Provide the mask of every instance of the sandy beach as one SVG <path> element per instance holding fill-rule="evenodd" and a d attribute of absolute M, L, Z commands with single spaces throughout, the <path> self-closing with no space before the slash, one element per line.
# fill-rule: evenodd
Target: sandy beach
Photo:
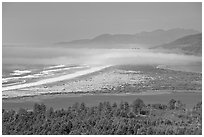
<path fill-rule="evenodd" d="M 2 88 L 2 91 L 13 90 L 24 88 L 35 86 L 51 83 L 61 81 L 70 79 L 81 76 L 91 73 L 101 70 L 105 68 L 110 67 L 110 65 L 106 66 L 101 66 L 93 67 L 89 69 L 76 72 L 72 74 L 69 74 L 57 77 L 45 79 L 35 82 L 29 83 L 18 85 L 11 86 L 5 87 Z"/>
<path fill-rule="evenodd" d="M 110 66 L 104 66 L 102 67 L 96 67 L 86 70 L 77 72 L 72 74 L 66 75 L 59 77 L 47 79 L 32 83 L 24 84 L 17 86 L 8 87 L 8 88 L 3 90 L 3 98 L 10 98 L 27 96 L 31 96 L 49 94 L 54 94 L 75 93 L 88 93 L 101 92 L 105 93 L 106 92 L 117 91 L 118 89 L 119 88 L 124 89 L 128 86 L 133 88 L 133 84 L 145 83 L 149 81 L 153 77 L 149 77 L 143 74 L 139 71 L 131 71 L 121 70 L 114 68 L 110 68 Z M 103 71 L 106 67 L 107 69 Z"/>

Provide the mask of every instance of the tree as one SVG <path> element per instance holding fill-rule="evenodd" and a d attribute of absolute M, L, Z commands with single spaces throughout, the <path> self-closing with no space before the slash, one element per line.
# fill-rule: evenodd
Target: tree
<path fill-rule="evenodd" d="M 124 109 L 127 114 L 130 110 L 130 107 L 128 102 L 124 102 Z"/>
<path fill-rule="evenodd" d="M 67 122 L 62 124 L 60 128 L 60 129 L 61 134 L 65 134 L 63 135 L 68 134 L 69 134 L 73 126 L 71 121 L 69 121 Z"/>
<path fill-rule="evenodd" d="M 132 106 L 133 110 L 134 113 L 138 115 L 138 113 L 139 115 L 141 111 L 145 106 L 145 105 L 143 101 L 144 100 L 142 100 L 138 98 L 133 102 Z"/>
<path fill-rule="evenodd" d="M 46 115 L 49 119 L 50 118 L 53 116 L 54 112 L 53 108 L 52 107 L 50 108 L 46 111 Z"/>
<path fill-rule="evenodd" d="M 179 99 L 177 102 L 176 100 L 175 107 L 178 111 L 179 110 L 185 110 L 185 106 Z"/>
<path fill-rule="evenodd" d="M 82 102 L 80 106 L 80 110 L 82 111 L 86 109 L 86 106 L 84 102 Z"/>
<path fill-rule="evenodd" d="M 177 108 L 175 107 L 176 101 L 177 100 L 171 99 L 168 104 L 170 110 Z"/>
<path fill-rule="evenodd" d="M 20 119 L 25 120 L 27 117 L 27 111 L 25 109 L 21 108 L 20 110 L 19 108 L 18 114 Z"/>
<path fill-rule="evenodd" d="M 113 108 L 117 108 L 117 103 L 115 101 L 112 106 Z"/>
<path fill-rule="evenodd" d="M 98 110 L 100 113 L 103 109 L 103 103 L 101 101 L 98 106 Z"/>
<path fill-rule="evenodd" d="M 40 105 L 40 104 L 35 103 L 34 106 L 33 110 L 35 114 L 45 114 L 46 110 L 46 106 L 43 104 Z"/>
<path fill-rule="evenodd" d="M 193 106 L 195 107 L 193 108 L 195 111 L 202 110 L 202 102 L 199 102 L 195 105 L 197 106 Z"/>

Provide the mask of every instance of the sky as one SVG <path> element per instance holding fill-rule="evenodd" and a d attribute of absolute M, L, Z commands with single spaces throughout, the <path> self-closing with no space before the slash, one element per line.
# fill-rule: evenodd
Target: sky
<path fill-rule="evenodd" d="M 152 31 L 158 29 L 168 29 L 177 28 L 194 29 L 202 32 L 202 3 L 157 3 L 140 3 L 136 2 L 132 3 L 72 3 L 69 2 L 65 3 L 13 3 L 5 3 L 4 1 L 2 9 L 2 30 L 3 44 L 10 43 L 14 44 L 21 43 L 51 43 L 58 42 L 75 40 L 77 39 L 92 38 L 98 35 L 106 33 L 113 34 L 134 34 L 143 31 Z"/>

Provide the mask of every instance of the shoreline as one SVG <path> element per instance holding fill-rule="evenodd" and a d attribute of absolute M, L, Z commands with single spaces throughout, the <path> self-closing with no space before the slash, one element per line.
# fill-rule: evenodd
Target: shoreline
<path fill-rule="evenodd" d="M 48 84 L 61 81 L 65 80 L 69 80 L 75 78 L 89 74 L 102 70 L 106 68 L 111 67 L 111 65 L 106 65 L 108 66 L 103 66 L 93 67 L 89 69 L 75 72 L 75 73 L 65 75 L 51 78 L 41 80 L 36 82 L 21 84 L 22 85 L 17 85 L 5 87 L 2 87 L 2 91 L 12 90 L 26 88 L 30 87 L 37 86 L 45 84 Z"/>
<path fill-rule="evenodd" d="M 196 90 L 174 90 L 176 91 L 168 90 L 147 90 L 149 91 L 144 91 L 133 93 L 134 92 L 124 93 L 111 93 L 113 92 L 108 93 L 86 92 L 65 92 L 51 93 L 47 93 L 38 95 L 24 96 L 15 97 L 7 98 L 2 98 L 2 102 L 19 101 L 26 100 L 24 101 L 28 100 L 32 102 L 32 100 L 36 98 L 45 99 L 51 99 L 64 97 L 66 98 L 88 96 L 128 96 L 132 95 L 147 96 L 151 95 L 153 96 L 165 94 L 183 93 L 202 93 L 202 91 Z"/>

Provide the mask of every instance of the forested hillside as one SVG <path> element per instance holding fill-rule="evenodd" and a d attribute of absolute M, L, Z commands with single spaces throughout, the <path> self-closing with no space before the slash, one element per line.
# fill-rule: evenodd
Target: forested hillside
<path fill-rule="evenodd" d="M 98 106 L 87 107 L 85 103 L 77 103 L 72 106 L 67 106 L 67 109 L 53 110 L 53 108 L 48 108 L 43 104 L 34 104 L 33 110 L 29 110 L 21 109 L 17 112 L 12 110 L 2 110 L 2 134 L 44 134 L 55 134 L 59 135 L 70 134 L 96 134 L 103 135 L 101 134 L 116 135 L 114 134 L 123 135 L 121 134 L 128 135 L 136 134 L 140 135 L 149 134 L 147 135 L 158 134 L 172 135 L 177 134 L 202 134 L 202 103 L 200 102 L 195 105 L 195 107 L 190 110 L 186 109 L 184 104 L 181 101 L 172 99 L 168 104 L 151 104 L 145 105 L 143 101 L 139 98 L 130 104 L 126 102 L 110 104 L 109 102 L 105 102 L 98 104 Z"/>

